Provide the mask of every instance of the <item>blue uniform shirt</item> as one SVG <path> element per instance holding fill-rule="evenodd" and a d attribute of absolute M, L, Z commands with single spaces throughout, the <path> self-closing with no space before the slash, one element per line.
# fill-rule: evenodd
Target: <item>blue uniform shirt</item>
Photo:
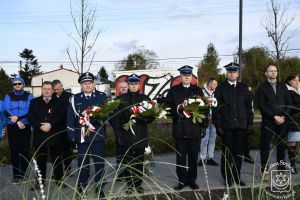
<path fill-rule="evenodd" d="M 82 127 L 79 122 L 80 116 L 82 112 L 86 109 L 91 106 L 98 106 L 105 103 L 107 100 L 106 94 L 102 92 L 100 92 L 96 90 L 96 91 L 92 93 L 90 99 L 87 99 L 83 92 L 74 95 L 71 99 L 71 101 L 68 108 L 67 121 L 67 128 L 68 136 L 69 140 L 75 140 L 77 144 L 78 143 L 81 143 L 81 127 Z M 92 124 L 95 128 L 96 132 L 92 132 L 89 136 L 85 136 L 84 141 L 86 143 L 101 141 L 105 139 L 106 130 L 105 132 L 105 126 L 101 127 L 101 123 L 94 123 Z"/>

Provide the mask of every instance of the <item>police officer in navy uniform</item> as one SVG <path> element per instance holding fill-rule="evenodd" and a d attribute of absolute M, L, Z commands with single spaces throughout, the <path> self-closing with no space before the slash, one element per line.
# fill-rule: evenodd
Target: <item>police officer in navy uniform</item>
<path fill-rule="evenodd" d="M 90 154 L 93 159 L 95 168 L 95 173 L 96 191 L 98 198 L 104 198 L 105 195 L 102 189 L 103 187 L 104 161 L 104 143 L 105 135 L 106 131 L 105 126 L 101 126 L 100 122 L 95 122 L 92 124 L 95 128 L 95 131 L 92 131 L 89 135 L 85 135 L 85 131 L 82 131 L 82 126 L 79 122 L 80 116 L 81 118 L 83 112 L 89 107 L 94 106 L 98 106 L 106 102 L 107 98 L 105 93 L 95 90 L 95 84 L 94 80 L 95 78 L 92 73 L 86 72 L 79 77 L 78 82 L 81 84 L 82 92 L 74 95 L 71 99 L 68 109 L 67 120 L 67 126 L 68 138 L 76 142 L 77 143 L 78 153 L 77 157 L 78 161 L 79 171 L 79 179 L 77 188 L 80 195 L 84 195 L 88 182 L 90 169 L 89 162 Z"/>
<path fill-rule="evenodd" d="M 124 166 L 125 178 L 127 184 L 127 188 L 126 193 L 129 194 L 136 190 L 139 194 L 144 192 L 142 185 L 143 167 L 145 147 L 149 146 L 148 145 L 148 124 L 154 120 L 153 118 L 135 118 L 136 123 L 132 127 L 134 134 L 130 129 L 127 131 L 122 127 L 130 120 L 131 114 L 130 110 L 132 106 L 136 105 L 144 101 L 151 101 L 149 97 L 143 94 L 139 94 L 140 77 L 135 74 L 133 74 L 129 76 L 128 75 L 127 80 L 129 88 L 128 92 L 117 97 L 118 100 L 119 98 L 122 102 L 119 109 L 117 109 L 121 111 L 114 120 L 114 127 L 116 131 L 120 134 L 121 141 L 125 148 L 124 151 L 125 153 L 123 162 L 119 163 Z"/>
<path fill-rule="evenodd" d="M 227 79 L 216 88 L 215 97 L 218 102 L 218 107 L 214 110 L 213 121 L 216 127 L 218 136 L 221 136 L 223 146 L 222 146 L 221 169 L 221 173 L 225 181 L 225 185 L 231 186 L 234 181 L 237 185 L 244 186 L 246 184 L 240 180 L 240 172 L 242 164 L 244 152 L 245 138 L 251 132 L 254 114 L 252 108 L 252 96 L 248 89 L 248 86 L 242 83 L 237 81 L 239 75 L 238 71 L 239 69 L 239 65 L 235 63 L 230 63 L 225 66 Z"/>
<path fill-rule="evenodd" d="M 198 189 L 199 187 L 196 182 L 197 176 L 197 161 L 201 132 L 207 125 L 198 123 L 194 124 L 191 118 L 186 118 L 183 114 L 183 109 L 182 105 L 184 101 L 188 99 L 197 95 L 203 96 L 202 90 L 196 85 L 191 85 L 192 77 L 192 67 L 185 65 L 179 69 L 182 81 L 179 85 L 172 87 L 169 91 L 166 97 L 166 104 L 171 107 L 171 111 L 173 119 L 172 135 L 175 139 L 176 151 L 176 171 L 178 178 L 178 185 L 173 188 L 176 190 L 181 190 L 184 186 L 188 185 L 193 189 Z"/>

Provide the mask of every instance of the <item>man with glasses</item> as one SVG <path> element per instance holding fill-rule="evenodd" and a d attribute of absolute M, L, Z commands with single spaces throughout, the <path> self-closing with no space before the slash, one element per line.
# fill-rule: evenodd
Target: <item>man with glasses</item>
<path fill-rule="evenodd" d="M 3 107 L 4 107 L 4 113 L 8 119 L 7 124 L 7 129 L 9 146 L 10 148 L 11 160 L 13 168 L 13 183 L 17 183 L 21 181 L 24 177 L 28 166 L 29 156 L 30 143 L 31 133 L 31 128 L 27 116 L 31 99 L 33 99 L 33 95 L 25 91 L 24 90 L 25 83 L 23 79 L 19 77 L 17 77 L 12 80 L 13 92 L 5 96 Z"/>

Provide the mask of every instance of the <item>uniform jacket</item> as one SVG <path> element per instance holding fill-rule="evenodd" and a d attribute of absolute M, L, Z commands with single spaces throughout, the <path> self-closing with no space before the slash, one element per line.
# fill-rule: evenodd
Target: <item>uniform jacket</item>
<path fill-rule="evenodd" d="M 192 122 L 192 118 L 187 118 L 179 119 L 179 116 L 177 112 L 177 106 L 183 103 L 183 101 L 196 95 L 204 96 L 203 95 L 202 89 L 195 85 L 190 85 L 190 87 L 189 88 L 185 88 L 182 83 L 178 85 L 171 88 L 170 89 L 166 97 L 166 104 L 171 107 L 171 112 L 173 120 L 173 122 L 172 135 L 177 138 L 200 138 L 201 136 L 201 132 L 204 127 L 207 127 L 207 118 L 203 120 L 203 123 L 197 123 L 195 124 Z"/>
<path fill-rule="evenodd" d="M 248 127 L 252 127 L 254 115 L 252 105 L 252 96 L 246 85 L 240 82 L 237 82 L 235 87 L 230 85 L 231 84 L 226 80 L 218 86 L 215 91 L 214 95 L 218 102 L 218 108 L 214 109 L 213 116 L 213 122 L 215 126 L 224 130 L 231 130 L 235 129 L 242 130 L 247 130 Z"/>
<path fill-rule="evenodd" d="M 79 122 L 80 116 L 77 115 L 76 112 L 80 115 L 81 115 L 83 111 L 89 107 L 94 106 L 98 106 L 105 103 L 107 100 L 106 94 L 102 92 L 100 92 L 96 90 L 92 94 L 90 99 L 86 98 L 83 92 L 74 95 L 71 99 L 68 107 L 67 120 L 67 128 L 68 136 L 69 140 L 75 140 L 76 143 L 81 143 L 81 125 Z M 94 132 L 84 138 L 86 144 L 87 143 L 100 141 L 104 141 L 106 132 L 105 126 L 99 123 L 92 123 L 95 128 L 96 132 Z"/>
<path fill-rule="evenodd" d="M 8 118 L 11 116 L 18 116 L 19 120 L 24 124 L 29 124 L 27 117 L 27 115 L 29 108 L 30 101 L 33 99 L 33 95 L 22 90 L 23 91 L 17 92 L 15 91 L 11 93 L 6 95 L 4 99 L 4 112 L 7 118 Z M 14 123 L 9 120 L 7 122 L 8 124 L 12 124 Z"/>
<path fill-rule="evenodd" d="M 290 116 L 288 118 L 288 123 L 289 123 L 288 127 L 288 131 L 300 131 L 300 98 L 300 94 L 298 93 L 294 90 L 289 90 L 289 92 L 291 96 L 291 100 L 292 100 Z"/>
<path fill-rule="evenodd" d="M 274 116 L 278 115 L 279 116 L 285 116 L 286 118 L 287 119 L 290 112 L 290 108 L 287 107 L 292 103 L 289 91 L 284 83 L 278 82 L 276 88 L 276 95 L 271 85 L 268 81 L 264 81 L 257 89 L 256 96 L 257 105 L 261 113 L 263 122 L 265 120 L 274 121 Z"/>
<path fill-rule="evenodd" d="M 62 125 L 66 119 L 62 109 L 61 110 L 62 104 L 55 98 L 51 98 L 51 100 L 46 104 L 42 96 L 32 99 L 31 101 L 28 114 L 28 118 L 33 128 L 33 145 L 38 148 L 40 145 L 45 146 L 51 146 L 58 145 L 62 144 L 62 131 L 66 128 Z M 47 122 L 51 124 L 51 130 L 47 133 L 43 132 L 40 128 L 42 122 Z"/>
<path fill-rule="evenodd" d="M 127 94 L 124 94 L 117 97 L 117 99 L 120 99 L 122 103 L 121 104 L 118 110 L 119 112 L 117 116 L 116 114 L 116 117 L 112 119 L 115 127 L 114 127 L 117 133 L 118 132 L 121 139 L 123 145 L 128 148 L 129 147 L 134 149 L 135 148 L 143 148 L 147 146 L 148 146 L 148 125 L 146 125 L 154 120 L 155 119 L 136 119 L 136 123 L 133 125 L 133 129 L 135 133 L 135 135 L 132 133 L 130 129 L 127 132 L 123 127 L 123 125 L 127 123 L 130 120 L 131 112 L 130 110 L 133 105 L 141 103 L 143 101 L 151 101 L 149 97 L 145 95 L 141 94 L 137 92 L 134 93 L 129 91 Z"/>

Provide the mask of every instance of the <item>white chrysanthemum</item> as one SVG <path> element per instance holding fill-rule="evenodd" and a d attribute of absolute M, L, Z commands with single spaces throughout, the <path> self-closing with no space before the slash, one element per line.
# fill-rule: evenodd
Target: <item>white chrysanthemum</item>
<path fill-rule="evenodd" d="M 150 146 L 149 146 L 145 148 L 145 154 L 147 155 L 151 154 L 152 151 Z"/>
<path fill-rule="evenodd" d="M 200 108 L 201 107 L 205 105 L 205 104 L 202 99 L 196 99 L 196 102 L 199 103 Z"/>
<path fill-rule="evenodd" d="M 159 115 L 158 117 L 159 119 L 163 118 L 167 119 L 166 114 L 167 116 L 167 111 L 166 110 L 162 110 Z"/>
<path fill-rule="evenodd" d="M 96 106 L 95 105 L 92 109 L 92 111 L 97 111 L 95 110 L 100 109 L 100 107 Z"/>
<path fill-rule="evenodd" d="M 212 104 L 211 102 L 212 107 L 217 107 L 218 103 L 217 104 L 217 99 L 215 98 L 211 98 Z"/>

